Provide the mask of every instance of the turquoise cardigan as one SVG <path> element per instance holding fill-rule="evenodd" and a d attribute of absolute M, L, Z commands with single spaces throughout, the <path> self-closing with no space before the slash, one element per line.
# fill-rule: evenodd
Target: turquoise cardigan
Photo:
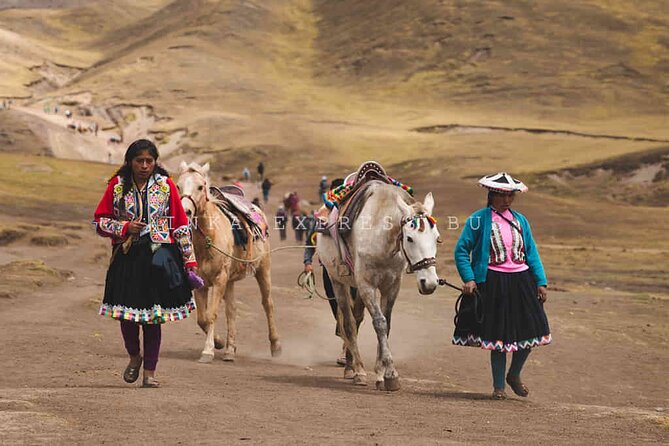
<path fill-rule="evenodd" d="M 492 209 L 488 207 L 479 210 L 470 215 L 465 224 L 454 250 L 455 263 L 461 279 L 465 282 L 473 280 L 477 283 L 485 283 L 488 269 L 492 216 Z M 526 262 L 538 286 L 546 286 L 547 282 L 542 263 L 527 220 L 522 214 L 512 210 L 514 217 L 520 222 L 525 250 Z"/>

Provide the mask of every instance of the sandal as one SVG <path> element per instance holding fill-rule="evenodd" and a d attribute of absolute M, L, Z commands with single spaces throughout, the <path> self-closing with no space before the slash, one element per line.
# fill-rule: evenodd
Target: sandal
<path fill-rule="evenodd" d="M 123 377 L 124 381 L 128 383 L 132 383 L 136 382 L 139 376 L 140 369 L 142 365 L 143 359 L 141 356 L 137 365 L 133 367 L 132 364 L 132 359 L 123 373 Z"/>
<path fill-rule="evenodd" d="M 507 399 L 507 396 L 504 390 L 505 389 L 494 389 L 494 390 L 491 396 L 493 400 L 503 400 Z"/>
<path fill-rule="evenodd" d="M 507 374 L 506 381 L 510 387 L 511 387 L 515 394 L 521 397 L 527 397 L 529 394 L 529 390 L 527 386 L 520 380 L 520 377 L 514 377 Z"/>
<path fill-rule="evenodd" d="M 142 387 L 145 388 L 159 388 L 160 384 L 158 380 L 157 380 L 153 377 L 145 377 L 143 380 Z"/>

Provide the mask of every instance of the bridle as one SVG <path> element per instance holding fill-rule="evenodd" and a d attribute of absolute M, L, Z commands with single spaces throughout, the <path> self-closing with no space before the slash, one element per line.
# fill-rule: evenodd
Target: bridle
<path fill-rule="evenodd" d="M 404 218 L 401 220 L 400 231 L 398 239 L 399 248 L 400 248 L 408 264 L 406 272 L 410 274 L 436 265 L 436 258 L 434 257 L 424 258 L 415 263 L 412 263 L 408 255 L 404 246 L 404 227 L 408 224 L 415 221 L 425 220 L 430 227 L 434 227 L 436 224 L 436 219 L 429 215 L 421 212 Z M 426 223 L 422 221 L 420 222 L 423 226 Z"/>
<path fill-rule="evenodd" d="M 181 200 L 186 199 L 190 200 L 194 208 L 194 218 L 198 213 L 198 209 L 197 205 L 195 201 L 192 197 L 191 195 L 182 195 L 180 196 Z"/>
<path fill-rule="evenodd" d="M 192 204 L 194 208 L 194 213 L 193 217 L 196 217 L 198 213 L 198 207 L 196 202 L 193 198 L 192 195 L 188 194 L 189 195 L 180 195 L 180 199 L 182 200 L 184 199 L 188 199 Z M 210 201 L 209 200 L 207 192 L 207 178 L 201 173 L 194 170 L 189 171 L 198 174 L 203 177 L 204 181 L 204 185 L 203 185 L 205 196 L 206 201 Z"/>

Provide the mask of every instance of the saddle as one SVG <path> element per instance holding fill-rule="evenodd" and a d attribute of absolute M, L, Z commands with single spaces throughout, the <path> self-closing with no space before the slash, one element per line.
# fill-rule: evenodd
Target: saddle
<path fill-rule="evenodd" d="M 249 239 L 253 240 L 260 239 L 265 240 L 269 235 L 269 226 L 261 210 L 256 206 L 245 198 L 244 193 L 240 188 L 231 185 L 220 187 L 211 186 L 209 190 L 211 195 L 218 201 L 217 206 L 231 222 L 236 245 L 245 246 L 249 243 Z"/>
<path fill-rule="evenodd" d="M 337 223 L 339 233 L 343 235 L 349 232 L 364 203 L 365 192 L 374 181 L 390 184 L 388 177 L 384 169 L 379 163 L 373 161 L 369 161 L 362 164 L 356 172 L 347 178 L 347 182 L 352 180 L 351 189 L 343 198 L 339 204 Z"/>
<path fill-rule="evenodd" d="M 338 267 L 338 275 L 350 275 L 354 269 L 353 261 L 346 238 L 351 229 L 364 204 L 365 191 L 375 182 L 390 184 L 387 174 L 381 165 L 374 161 L 370 161 L 362 164 L 356 172 L 347 178 L 347 183 L 352 181 L 351 189 L 341 201 L 338 207 L 334 207 L 330 213 L 328 223 L 322 232 L 333 237 L 338 248 L 341 263 Z"/>

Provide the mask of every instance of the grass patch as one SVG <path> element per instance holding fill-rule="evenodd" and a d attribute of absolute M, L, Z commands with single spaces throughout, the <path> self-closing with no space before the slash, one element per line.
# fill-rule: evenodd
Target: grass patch
<path fill-rule="evenodd" d="M 26 235 L 26 231 L 18 229 L 5 228 L 0 230 L 0 246 L 5 246 L 10 244 Z"/>
<path fill-rule="evenodd" d="M 106 188 L 106 180 L 113 174 L 115 167 L 103 164 L 87 162 L 60 160 L 54 158 L 8 154 L 0 154 L 0 206 L 5 214 L 18 215 L 34 215 L 42 209 L 45 217 L 62 220 L 82 217 L 92 215 L 95 206 Z M 32 165 L 44 165 L 50 169 L 23 169 L 27 162 Z"/>
<path fill-rule="evenodd" d="M 4 265 L 0 265 L 0 296 L 10 299 L 20 295 L 23 290 L 30 290 L 46 286 L 54 285 L 62 282 L 71 274 L 66 272 L 62 272 L 50 267 L 40 260 L 32 259 L 15 261 Z"/>

